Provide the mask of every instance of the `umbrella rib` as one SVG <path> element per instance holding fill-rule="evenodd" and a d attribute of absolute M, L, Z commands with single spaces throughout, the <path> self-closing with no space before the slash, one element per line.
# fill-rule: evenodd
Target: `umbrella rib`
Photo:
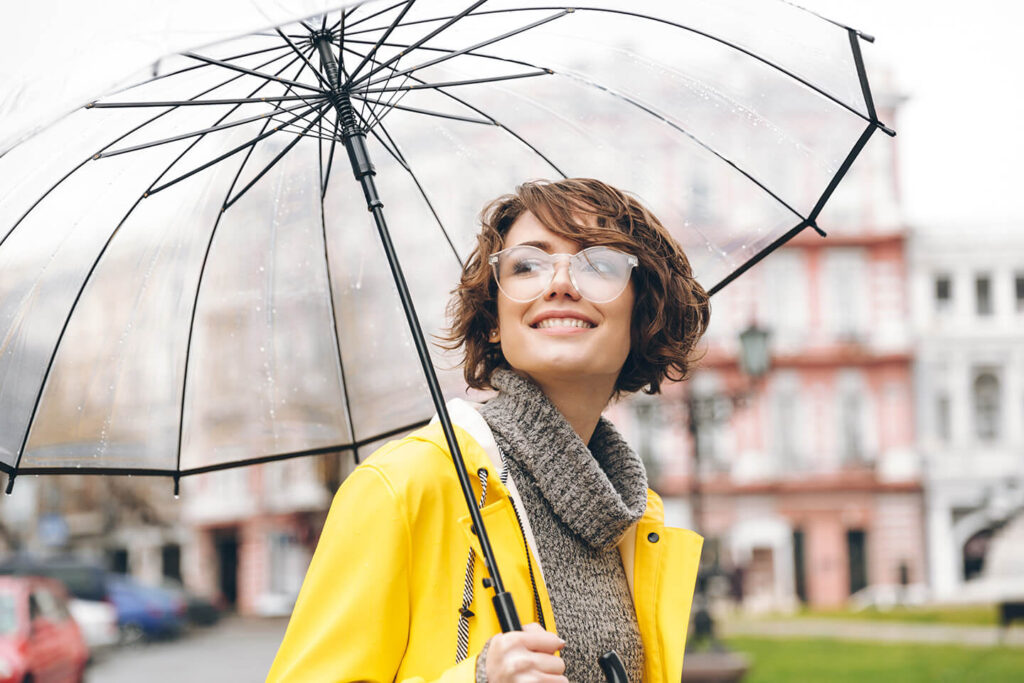
<path fill-rule="evenodd" d="M 563 178 L 568 178 L 567 174 L 563 171 L 550 159 L 535 146 L 520 135 L 498 120 L 484 112 L 467 101 L 458 96 L 454 95 L 443 89 L 437 89 L 437 92 L 457 102 L 463 106 L 489 119 L 491 123 L 505 131 L 536 154 L 542 159 L 557 173 Z M 420 83 L 425 83 L 424 80 L 412 75 L 411 79 Z M 530 64 L 525 65 L 535 68 L 540 68 Z"/>
<path fill-rule="evenodd" d="M 266 131 L 249 141 L 248 141 L 186 173 L 148 192 L 151 195 L 163 190 L 245 149 L 253 146 L 260 141 L 278 132 L 281 127 L 293 123 L 303 117 L 300 115 L 294 117 L 286 123 L 276 127 L 270 131 Z M 313 111 L 318 106 L 311 106 L 306 111 L 306 113 Z"/>
<path fill-rule="evenodd" d="M 391 34 L 415 3 L 415 0 L 407 0 L 404 8 L 400 11 L 395 19 L 370 51 L 351 73 L 350 82 L 354 81 L 359 73 L 366 64 L 374 58 L 381 45 Z"/>
<path fill-rule="evenodd" d="M 537 69 L 544 69 L 544 67 L 539 67 L 532 63 L 516 59 L 471 51 L 465 55 L 491 60 L 524 66 Z M 424 51 L 440 52 L 448 54 L 455 52 L 455 50 L 448 48 L 432 47 L 422 46 L 416 49 Z M 407 52 L 410 47 L 408 44 L 391 42 L 383 44 L 386 47 L 393 47 L 404 48 Z M 356 40 L 349 38 L 347 42 L 358 45 L 372 45 L 373 41 Z"/>
<path fill-rule="evenodd" d="M 165 74 L 161 74 L 144 81 L 144 83 L 150 83 L 187 72 L 208 67 L 214 65 L 208 64 L 198 64 L 191 66 L 182 68 Z M 230 57 L 224 58 L 224 61 L 230 61 L 268 52 L 286 49 L 286 46 L 277 45 L 272 47 L 253 51 Z M 111 96 L 124 92 L 138 86 L 139 84 L 134 83 L 110 93 Z M 260 65 L 256 68 L 261 68 L 286 55 L 280 55 L 270 61 Z"/>
<path fill-rule="evenodd" d="M 280 152 L 241 190 L 235 196 L 225 203 L 224 208 L 227 209 L 237 201 L 250 189 L 286 155 L 304 136 L 313 126 L 321 120 L 326 113 L 325 109 L 321 109 L 317 117 L 307 125 L 302 134 L 296 135 L 292 141 Z"/>
<path fill-rule="evenodd" d="M 394 151 L 382 141 L 376 131 L 372 127 L 370 131 L 395 158 L 410 176 L 435 219 L 461 270 L 464 264 L 452 239 L 418 177 L 392 137 L 383 125 L 378 121 L 377 125 L 394 147 Z"/>
<path fill-rule="evenodd" d="M 206 246 L 198 275 L 190 318 L 186 344 L 185 357 L 182 378 L 181 400 L 178 425 L 178 435 L 175 472 L 180 474 L 181 455 L 183 440 L 184 416 L 193 336 L 199 297 L 213 241 L 225 211 L 222 204 L 222 210 L 218 211 Z M 230 196 L 254 150 L 254 146 L 250 146 L 227 190 L 224 199 L 225 203 Z M 263 133 L 269 125 L 270 120 L 263 123 Z"/>
<path fill-rule="evenodd" d="M 290 95 L 288 96 L 271 96 L 259 98 L 254 97 L 230 99 L 199 100 L 165 101 L 117 102 L 94 102 L 84 106 L 88 109 L 162 107 L 201 106 L 291 101 L 300 100 L 308 101 L 317 99 L 317 96 L 305 95 Z M 285 68 L 294 62 L 293 59 Z"/>
<path fill-rule="evenodd" d="M 326 194 L 326 193 L 333 164 L 333 160 L 337 141 L 338 122 L 336 118 L 334 125 L 334 132 L 331 141 L 331 145 L 328 156 L 328 162 L 325 175 L 323 179 L 321 191 L 321 200 Z"/>
<path fill-rule="evenodd" d="M 0 471 L 12 476 L 18 474 L 49 475 L 92 475 L 109 476 L 113 475 L 158 476 L 178 478 L 187 476 L 299 458 L 351 451 L 357 454 L 358 450 L 375 442 L 410 432 L 429 423 L 430 419 L 423 419 L 343 445 L 335 445 L 245 459 L 184 470 L 100 467 L 76 467 L 72 470 L 62 467 L 32 467 L 20 468 L 0 462 Z"/>
<path fill-rule="evenodd" d="M 221 66 L 227 69 L 237 71 L 241 73 L 255 76 L 266 80 L 273 81 L 286 85 L 312 91 L 322 95 L 322 89 L 307 84 L 296 81 L 273 76 L 261 72 L 231 64 L 191 52 L 181 53 L 185 56 L 207 63 Z"/>
<path fill-rule="evenodd" d="M 350 27 L 355 26 L 398 7 L 403 4 L 406 4 L 410 0 L 400 0 L 400 1 L 386 8 L 373 13 L 357 20 L 348 25 Z M 388 27 L 380 27 L 374 30 L 384 30 Z M 344 19 L 347 14 L 343 14 L 342 23 L 344 22 Z M 353 12 L 359 6 L 352 8 Z"/>
<path fill-rule="evenodd" d="M 478 119 L 424 109 L 411 107 L 406 105 L 396 104 L 391 105 L 391 108 L 432 116 L 448 119 L 490 126 L 498 125 L 491 120 Z M 353 93 L 350 97 L 363 101 L 367 99 Z"/>
<path fill-rule="evenodd" d="M 291 49 L 295 52 L 321 83 L 328 91 L 333 87 L 325 75 L 311 63 L 304 53 L 298 49 L 288 36 L 286 35 L 278 28 L 276 31 L 286 42 Z"/>
<path fill-rule="evenodd" d="M 339 379 L 345 405 L 345 416 L 349 434 L 351 441 L 356 441 L 355 427 L 351 412 L 342 348 L 338 326 L 328 241 L 326 226 L 326 213 L 324 205 L 325 191 L 322 190 L 320 200 L 322 236 L 323 240 L 325 270 L 327 281 L 327 285 L 329 312 L 333 337 L 337 354 Z M 318 162 L 322 189 L 326 187 L 325 171 L 323 161 L 323 143 L 322 138 L 319 145 L 319 155 Z M 334 145 L 332 139 L 331 155 L 333 158 Z"/>
<path fill-rule="evenodd" d="M 270 112 L 207 128 L 164 139 L 102 153 L 98 153 L 95 158 L 105 158 L 169 143 L 209 133 L 228 129 L 256 121 L 272 117 L 278 114 L 290 113 L 307 105 L 304 103 L 286 109 L 276 108 Z"/>
<path fill-rule="evenodd" d="M 381 70 L 388 67 L 402 56 L 406 52 L 416 49 L 460 20 L 465 16 L 484 3 L 487 0 L 477 0 L 475 3 L 427 35 L 413 43 L 408 49 L 384 62 L 369 71 L 360 79 L 350 83 L 350 87 L 354 87 L 371 78 Z"/>
<path fill-rule="evenodd" d="M 456 50 L 448 54 L 400 71 L 393 75 L 403 75 L 441 63 L 477 49 L 488 46 L 518 35 L 573 13 L 569 10 L 563 10 L 552 15 L 513 30 L 478 43 L 472 46 Z M 371 86 L 380 82 L 384 79 L 370 80 L 366 85 Z"/>
<path fill-rule="evenodd" d="M 626 95 L 578 75 L 570 74 L 562 74 L 588 86 L 605 92 L 658 119 L 679 132 L 732 168 L 753 183 L 800 219 L 807 218 L 760 181 L 692 133 L 673 121 L 642 103 Z"/>
<path fill-rule="evenodd" d="M 243 74 L 238 74 L 216 85 L 209 88 L 198 95 L 183 101 L 166 103 L 166 106 L 190 106 L 190 103 L 196 101 L 201 97 L 229 84 L 243 77 Z M 256 66 L 256 68 L 263 68 L 287 57 L 287 53 L 272 58 Z M 85 106 L 88 108 L 109 108 L 118 106 L 119 103 L 102 103 L 94 102 Z M 148 80 L 147 84 L 174 74 L 168 74 Z M 111 94 L 111 96 L 127 91 L 136 86 L 133 85 Z M 295 60 L 292 60 L 276 73 L 279 74 Z M 212 65 L 207 64 L 203 64 L 193 68 L 198 68 Z M 143 103 L 133 103 L 141 107 Z M 258 88 L 252 92 L 258 92 Z M 181 70 L 183 71 L 192 70 L 190 69 Z"/>
<path fill-rule="evenodd" d="M 418 90 L 481 84 L 520 79 L 548 75 L 552 75 L 555 71 L 548 69 L 544 69 L 533 72 L 492 77 L 432 83 L 427 83 L 414 85 L 390 86 L 379 88 L 369 88 L 358 91 L 365 94 L 400 90 Z"/>
<path fill-rule="evenodd" d="M 345 23 L 346 15 L 343 11 L 340 19 L 336 24 L 341 26 L 338 35 L 338 64 L 339 68 L 338 79 L 336 86 L 340 88 L 343 79 L 347 79 L 347 75 L 344 66 Z M 335 29 L 332 26 L 332 31 Z"/>
<path fill-rule="evenodd" d="M 808 216 L 807 219 L 816 230 L 824 236 L 824 234 L 815 223 L 819 214 L 862 150 L 876 129 L 876 125 L 869 124 L 865 129 L 837 171 Z"/>
<path fill-rule="evenodd" d="M 343 451 L 354 451 L 380 440 L 403 434 L 428 424 L 430 419 L 423 419 L 356 441 L 351 444 L 342 446 L 335 445 L 299 451 L 271 455 L 189 469 L 179 472 L 181 477 L 240 467 L 284 460 L 307 456 L 323 455 Z"/>

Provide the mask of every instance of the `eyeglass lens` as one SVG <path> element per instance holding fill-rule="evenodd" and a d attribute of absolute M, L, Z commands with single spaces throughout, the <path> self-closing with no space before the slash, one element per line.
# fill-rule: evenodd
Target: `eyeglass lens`
<path fill-rule="evenodd" d="M 499 252 L 491 260 L 499 287 L 511 299 L 522 302 L 534 300 L 550 286 L 556 271 L 556 263 L 567 259 L 571 280 L 580 295 L 592 302 L 601 303 L 614 299 L 623 291 L 628 283 L 631 272 L 636 263 L 635 257 L 608 247 L 590 247 L 574 255 L 564 254 L 550 254 L 533 246 L 517 246 Z"/>

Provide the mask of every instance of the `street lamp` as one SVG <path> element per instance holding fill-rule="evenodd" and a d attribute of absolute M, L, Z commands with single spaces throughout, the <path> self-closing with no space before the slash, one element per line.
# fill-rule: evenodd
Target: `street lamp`
<path fill-rule="evenodd" d="M 755 386 L 769 370 L 771 360 L 769 348 L 770 334 L 768 330 L 759 327 L 753 323 L 740 334 L 741 349 L 740 354 L 740 362 L 743 373 L 748 376 Z"/>
<path fill-rule="evenodd" d="M 752 323 L 739 336 L 740 343 L 739 364 L 741 372 L 747 377 L 748 383 L 741 391 L 698 395 L 689 387 L 686 393 L 687 423 L 693 450 L 693 471 L 691 479 L 693 522 L 699 531 L 704 531 L 702 490 L 700 481 L 702 445 L 702 427 L 726 421 L 756 390 L 760 382 L 770 369 L 769 331 Z"/>
<path fill-rule="evenodd" d="M 739 362 L 740 370 L 747 379 L 746 385 L 741 391 L 698 395 L 689 386 L 686 393 L 687 423 L 693 450 L 693 470 L 691 476 L 691 502 L 693 513 L 693 524 L 699 532 L 706 533 L 703 515 L 703 494 L 701 483 L 702 427 L 726 421 L 756 390 L 760 382 L 770 369 L 769 331 L 753 323 L 739 334 L 740 345 Z M 687 681 L 739 681 L 747 670 L 746 659 L 725 651 L 715 636 L 714 623 L 706 591 L 707 574 L 699 570 L 694 599 L 694 645 L 706 640 L 713 651 L 702 657 L 687 656 Z"/>

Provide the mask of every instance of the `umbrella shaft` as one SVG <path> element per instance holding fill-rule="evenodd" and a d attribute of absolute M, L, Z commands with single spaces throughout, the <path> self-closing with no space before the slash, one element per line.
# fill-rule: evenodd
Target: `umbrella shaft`
<path fill-rule="evenodd" d="M 479 511 L 450 417 L 447 412 L 442 392 L 432 364 L 428 347 L 383 214 L 383 207 L 374 180 L 375 170 L 367 149 L 365 135 L 354 112 L 348 93 L 338 86 L 338 66 L 329 39 L 324 35 L 315 39 L 323 67 L 331 84 L 330 100 L 339 115 L 339 129 L 346 147 L 354 175 L 362 187 L 368 208 L 372 212 L 424 373 L 427 384 L 449 447 L 462 492 L 471 516 L 474 533 L 478 536 L 485 565 L 490 576 L 495 593 L 492 599 L 502 631 L 519 630 L 520 624 L 511 595 L 505 591 L 488 536 Z"/>

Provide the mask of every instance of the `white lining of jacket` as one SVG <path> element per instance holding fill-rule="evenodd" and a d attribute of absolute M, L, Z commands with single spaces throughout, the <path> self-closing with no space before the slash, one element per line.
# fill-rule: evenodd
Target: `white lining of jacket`
<path fill-rule="evenodd" d="M 469 434 L 482 448 L 487 455 L 495 471 L 500 472 L 502 468 L 502 459 L 491 429 L 478 411 L 481 404 L 454 397 L 446 403 L 451 420 Z M 527 542 L 535 560 L 543 582 L 543 572 L 535 539 L 525 507 L 512 477 L 508 477 L 505 485 L 516 508 L 522 512 L 520 516 L 522 521 Z M 634 594 L 634 562 L 637 524 L 633 523 L 618 543 L 618 547 L 631 594 Z M 436 414 L 431 422 L 439 421 Z"/>

